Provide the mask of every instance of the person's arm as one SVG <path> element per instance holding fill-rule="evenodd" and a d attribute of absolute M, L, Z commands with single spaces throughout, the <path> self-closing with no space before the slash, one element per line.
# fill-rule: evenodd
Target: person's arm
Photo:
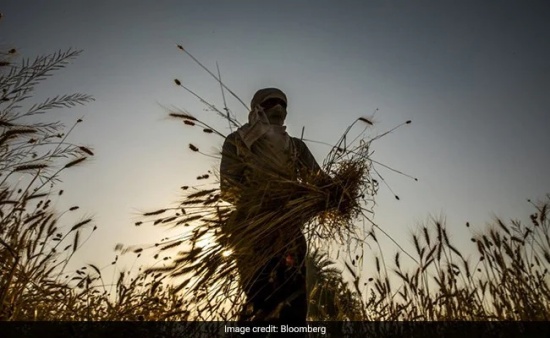
<path fill-rule="evenodd" d="M 323 171 L 315 159 L 313 155 L 305 143 L 301 140 L 297 138 L 294 138 L 294 142 L 298 150 L 298 167 L 299 175 L 304 179 L 309 178 L 310 183 L 314 183 L 319 187 L 330 185 L 333 181 L 329 174 Z M 312 175 L 317 177 L 312 179 Z"/>
<path fill-rule="evenodd" d="M 294 138 L 294 142 L 297 148 L 298 152 L 299 170 L 307 170 L 311 172 L 316 173 L 324 174 L 324 173 L 317 162 L 305 143 L 301 140 L 297 138 Z"/>
<path fill-rule="evenodd" d="M 304 142 L 300 139 L 296 139 L 298 145 L 300 166 L 302 167 L 301 170 L 307 170 L 317 176 L 309 183 L 312 183 L 323 190 L 326 194 L 327 200 L 327 206 L 332 206 L 339 205 L 342 195 L 345 191 L 341 184 L 336 184 L 333 178 L 320 167 L 312 154 Z M 310 176 L 306 174 L 305 177 Z"/>
<path fill-rule="evenodd" d="M 242 159 L 238 154 L 236 142 L 237 142 L 237 134 L 233 133 L 226 138 L 222 148 L 222 157 L 220 167 L 220 182 L 221 198 L 230 203 L 235 205 L 240 197 L 239 187 L 243 182 L 244 178 L 245 164 Z"/>

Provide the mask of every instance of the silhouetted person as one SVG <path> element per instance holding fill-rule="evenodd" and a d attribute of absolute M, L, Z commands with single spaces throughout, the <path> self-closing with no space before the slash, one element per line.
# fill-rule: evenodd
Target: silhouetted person
<path fill-rule="evenodd" d="M 280 210 L 286 201 L 267 198 L 261 202 L 248 200 L 241 190 L 251 184 L 266 189 L 269 197 L 269 186 L 277 177 L 289 180 L 297 180 L 307 172 L 321 172 L 320 167 L 303 141 L 288 135 L 284 123 L 287 113 L 287 97 L 281 90 L 274 88 L 265 88 L 256 92 L 251 102 L 251 110 L 248 123 L 229 135 L 224 142 L 220 170 L 220 182 L 222 198 L 236 206 L 236 210 L 232 216 L 234 222 L 246 222 L 246 219 L 266 210 Z M 254 257 L 240 257 L 237 253 L 236 258 L 241 277 L 241 282 L 248 300 L 239 319 L 256 321 L 269 320 L 278 320 L 286 322 L 305 323 L 307 314 L 307 300 L 305 259 L 307 251 L 307 242 L 301 230 L 304 221 L 294 217 L 281 231 L 271 232 L 268 238 L 263 238 L 257 243 L 245 243 L 251 245 L 259 257 L 272 250 L 272 256 L 251 274 L 242 273 L 254 263 Z M 254 211 L 250 210 L 250 206 L 260 204 Z M 238 238 L 239 234 L 231 234 Z"/>

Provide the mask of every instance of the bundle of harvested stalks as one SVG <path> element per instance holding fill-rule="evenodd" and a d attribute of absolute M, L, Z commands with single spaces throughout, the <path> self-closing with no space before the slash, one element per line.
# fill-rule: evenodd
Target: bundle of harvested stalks
<path fill-rule="evenodd" d="M 317 211 L 315 221 L 309 228 L 313 236 L 322 239 L 331 239 L 336 240 L 341 244 L 351 237 L 360 237 L 357 226 L 355 222 L 360 215 L 364 215 L 368 203 L 372 201 L 367 198 L 372 198 L 376 192 L 377 186 L 375 182 L 369 175 L 370 163 L 366 153 L 359 156 L 352 156 L 351 158 L 339 161 L 330 165 L 335 168 L 332 171 L 332 177 L 328 184 L 323 189 L 324 194 L 315 197 L 315 206 L 312 205 L 312 209 Z M 321 205 L 324 197 L 325 204 Z"/>
<path fill-rule="evenodd" d="M 351 238 L 358 238 L 362 229 L 355 222 L 366 209 L 367 204 L 377 191 L 376 181 L 370 177 L 369 142 L 361 142 L 358 146 L 346 150 L 340 144 L 334 147 L 324 164 L 322 172 L 305 172 L 296 179 L 286 177 L 266 166 L 251 164 L 254 173 L 263 179 L 249 180 L 245 183 L 233 182 L 233 190 L 238 192 L 239 199 L 231 206 L 220 199 L 221 192 L 215 188 L 189 192 L 178 208 L 173 209 L 179 212 L 174 216 L 168 216 L 156 219 L 154 224 L 193 225 L 193 230 L 185 237 L 159 245 L 161 252 L 188 243 L 188 248 L 179 252 L 170 266 L 151 268 L 150 271 L 162 271 L 172 277 L 183 276 L 183 282 L 177 286 L 176 291 L 184 289 L 189 301 L 197 304 L 197 318 L 210 319 L 235 318 L 242 301 L 243 286 L 254 277 L 255 273 L 275 257 L 283 257 L 286 252 L 303 248 L 304 234 L 309 241 L 334 240 L 344 245 Z M 230 310 L 223 304 L 228 298 L 233 304 Z M 164 214 L 167 210 L 161 210 L 148 215 Z"/>

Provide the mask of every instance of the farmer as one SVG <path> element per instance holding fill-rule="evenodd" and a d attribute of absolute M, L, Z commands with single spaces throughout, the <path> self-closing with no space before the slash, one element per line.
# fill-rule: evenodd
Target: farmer
<path fill-rule="evenodd" d="M 220 186 L 223 199 L 237 207 L 231 218 L 233 222 L 246 224 L 246 220 L 263 211 L 278 210 L 285 204 L 282 200 L 268 197 L 276 182 L 302 180 L 306 173 L 310 174 L 321 173 L 321 169 L 303 141 L 288 135 L 284 123 L 287 113 L 287 96 L 278 88 L 264 88 L 256 92 L 252 99 L 248 122 L 226 138 L 223 146 L 220 170 Z M 304 220 L 293 217 L 289 224 L 285 224 L 285 231 L 268 231 L 266 237 L 254 243 L 242 243 L 251 248 L 252 254 L 241 256 L 236 252 L 237 266 L 241 277 L 241 281 L 247 300 L 240 319 L 257 321 L 268 320 L 276 320 L 296 322 L 305 322 L 307 314 L 307 303 L 305 258 L 307 251 L 306 239 L 301 231 Z M 252 186 L 256 189 L 264 189 L 266 197 L 260 201 L 247 198 L 245 191 Z M 231 235 L 238 241 L 239 231 Z M 260 227 L 267 227 L 270 222 L 265 222 Z M 266 257 L 267 252 L 268 258 L 261 261 L 258 257 Z M 250 265 L 254 267 L 250 273 Z"/>

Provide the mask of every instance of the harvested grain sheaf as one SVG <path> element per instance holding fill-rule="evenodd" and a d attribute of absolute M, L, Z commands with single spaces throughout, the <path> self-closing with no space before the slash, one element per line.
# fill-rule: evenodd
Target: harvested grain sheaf
<path fill-rule="evenodd" d="M 179 252 L 175 256 L 169 269 L 162 267 L 162 272 L 172 277 L 183 276 L 183 280 L 175 290 L 184 290 L 187 300 L 201 308 L 213 318 L 223 312 L 221 297 L 232 301 L 235 309 L 240 309 L 242 297 L 239 281 L 243 282 L 251 278 L 256 271 L 274 257 L 282 255 L 301 237 L 297 234 L 302 231 L 310 241 L 336 240 L 342 244 L 360 236 L 361 229 L 355 221 L 366 209 L 368 203 L 375 193 L 377 185 L 370 177 L 369 142 L 363 142 L 354 148 L 336 145 L 325 161 L 322 172 L 303 173 L 298 180 L 284 177 L 264 165 L 252 168 L 264 179 L 250 181 L 244 184 L 235 183 L 235 191 L 239 192 L 238 202 L 231 206 L 219 199 L 219 188 L 190 191 L 180 204 L 201 212 L 192 216 L 181 214 L 171 217 L 164 224 L 177 226 L 181 224 L 192 225 L 191 230 L 183 240 L 187 248 L 178 247 Z M 236 257 L 247 264 L 236 264 Z M 206 203 L 201 197 L 210 196 Z M 150 212 L 147 216 L 153 216 L 158 212 Z M 159 272 L 154 267 L 150 272 Z M 347 148 L 342 152 L 337 150 Z"/>

